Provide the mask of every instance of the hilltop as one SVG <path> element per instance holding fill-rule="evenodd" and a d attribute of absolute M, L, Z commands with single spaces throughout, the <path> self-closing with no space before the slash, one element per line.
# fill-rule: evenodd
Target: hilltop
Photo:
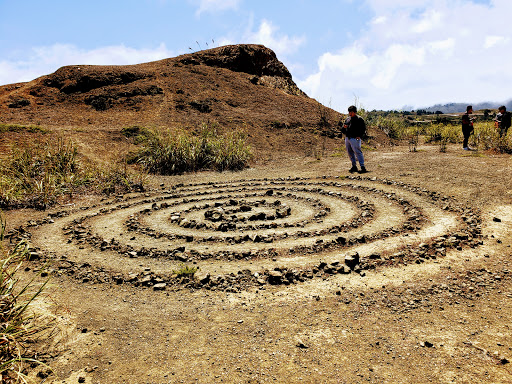
<path fill-rule="evenodd" d="M 0 123 L 33 124 L 55 130 L 63 130 L 67 136 L 79 136 L 78 140 L 87 146 L 94 145 L 94 140 L 100 139 L 105 144 L 115 140 L 119 145 L 119 131 L 124 127 L 137 125 L 160 129 L 194 129 L 204 122 L 217 122 L 226 129 L 243 129 L 250 133 L 249 141 L 257 150 L 302 151 L 308 136 L 315 137 L 320 130 L 332 137 L 331 123 L 336 123 L 342 117 L 339 113 L 322 105 L 299 89 L 285 65 L 278 59 L 273 51 L 261 45 L 229 45 L 144 64 L 111 66 L 75 65 L 62 67 L 53 73 L 25 83 L 10 84 L 0 87 Z"/>

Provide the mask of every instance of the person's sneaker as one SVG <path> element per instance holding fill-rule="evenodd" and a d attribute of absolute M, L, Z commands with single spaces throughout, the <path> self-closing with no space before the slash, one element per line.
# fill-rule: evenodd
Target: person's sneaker
<path fill-rule="evenodd" d="M 358 172 L 358 170 L 357 166 L 352 166 L 352 168 L 348 171 L 351 173 Z"/>
<path fill-rule="evenodd" d="M 472 150 L 468 147 L 464 147 L 463 150 L 469 151 Z"/>
<path fill-rule="evenodd" d="M 364 166 L 363 166 L 359 172 L 360 174 L 365 173 L 367 173 L 368 172 Z"/>

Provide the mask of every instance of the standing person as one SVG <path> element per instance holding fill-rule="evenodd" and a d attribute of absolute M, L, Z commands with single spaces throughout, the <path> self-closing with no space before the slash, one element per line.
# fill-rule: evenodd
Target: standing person
<path fill-rule="evenodd" d="M 497 124 L 497 128 L 499 129 L 500 138 L 506 136 L 507 134 L 508 129 L 511 125 L 511 113 L 506 111 L 506 107 L 501 105 L 498 109 L 498 113 L 496 117 Z"/>
<path fill-rule="evenodd" d="M 364 162 L 364 157 L 361 148 L 361 140 L 364 136 L 366 131 L 366 125 L 364 119 L 357 115 L 357 108 L 353 105 L 348 108 L 349 117 L 346 119 L 341 132 L 345 134 L 345 144 L 349 158 L 350 158 L 352 165 L 351 169 L 348 171 L 351 173 L 356 172 L 363 173 L 367 172 Z M 358 171 L 356 160 L 359 162 L 360 170 Z"/>
<path fill-rule="evenodd" d="M 467 106 L 466 112 L 462 115 L 462 130 L 464 138 L 463 145 L 463 149 L 466 150 L 471 150 L 468 145 L 468 141 L 470 136 L 474 129 L 473 126 L 473 122 L 471 117 L 470 116 L 473 112 L 473 110 L 472 106 Z"/>

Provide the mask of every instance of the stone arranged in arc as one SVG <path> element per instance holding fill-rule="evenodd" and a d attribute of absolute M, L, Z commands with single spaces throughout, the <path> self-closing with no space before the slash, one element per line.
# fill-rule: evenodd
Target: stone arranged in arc
<path fill-rule="evenodd" d="M 258 180 L 240 180 L 235 182 L 176 185 L 172 189 L 107 202 L 63 215 L 46 231 L 40 228 L 37 246 L 50 257 L 61 258 L 44 245 L 44 236 L 66 244 L 75 256 L 65 262 L 75 267 L 85 260 L 104 279 L 150 286 L 165 284 L 178 288 L 183 286 L 238 290 L 250 285 L 299 283 L 316 277 L 350 272 L 410 263 L 421 263 L 444 256 L 447 249 L 465 246 L 477 246 L 480 242 L 481 231 L 478 213 L 460 205 L 451 198 L 400 182 L 353 176 L 346 178 L 326 177 L 313 179 L 297 178 Z M 185 262 L 199 268 L 194 277 L 172 275 Z M 140 271 L 141 262 L 150 266 L 150 271 Z"/>

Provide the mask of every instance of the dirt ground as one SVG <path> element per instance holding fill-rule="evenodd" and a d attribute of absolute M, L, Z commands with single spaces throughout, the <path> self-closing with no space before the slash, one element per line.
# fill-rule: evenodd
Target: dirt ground
<path fill-rule="evenodd" d="M 365 151 L 368 174 L 349 178 L 347 156 L 297 157 L 260 164 L 238 173 L 201 173 L 151 179 L 153 189 L 145 195 L 121 196 L 115 201 L 86 198 L 44 213 L 27 210 L 5 212 L 9 229 L 45 218 L 52 212 L 70 212 L 65 216 L 52 215 L 52 220 L 28 227 L 33 248 L 46 257 L 58 259 L 42 307 L 58 317 L 55 338 L 42 347 L 42 356 L 54 372 L 47 377 L 43 367 L 31 374 L 42 383 L 512 383 L 512 326 L 510 320 L 512 312 L 512 164 L 510 156 L 463 151 L 457 145 L 440 154 L 437 146 L 422 146 L 413 154 L 404 146 Z M 300 226 L 248 229 L 245 233 L 277 236 L 272 243 L 249 241 L 237 243 L 225 239 L 230 233 L 189 229 L 170 222 L 168 217 L 177 211 L 199 220 L 205 208 L 193 205 L 243 198 L 250 202 L 263 199 L 274 203 L 277 198 L 292 208 L 290 218 L 273 220 L 305 220 Z M 69 236 L 80 225 L 107 242 L 112 238 L 123 244 L 141 244 L 157 249 L 187 241 L 186 249 L 200 249 L 204 258 L 186 252 L 167 258 L 152 255 L 129 257 L 101 242 Z M 228 281 L 214 285 L 172 284 L 165 278 L 183 262 L 200 267 L 197 275 L 205 281 L 223 273 Z M 329 273 L 316 268 L 322 260 L 331 265 L 355 250 L 360 254 L 362 268 L 352 268 L 351 273 Z M 338 233 L 321 230 L 361 217 L 359 225 L 342 230 L 348 239 L 366 239 L 323 248 L 318 244 L 332 244 Z M 127 231 L 126 221 L 143 210 L 152 211 L 155 198 L 166 196 L 170 204 L 139 219 L 139 230 Z M 275 266 L 279 272 L 295 268 L 295 278 L 269 284 Z M 227 279 L 247 269 L 267 281 Z M 193 240 L 158 237 L 155 232 L 192 234 Z M 411 209 L 421 212 L 414 228 L 407 230 Z M 474 220 L 471 236 L 452 237 Z M 129 279 L 130 274 L 155 276 L 147 285 L 139 278 Z M 454 246 L 427 248 L 430 243 L 455 241 Z M 238 250 L 250 255 L 240 260 L 229 256 Z M 361 209 L 351 196 L 369 204 Z M 257 209 L 268 213 L 272 210 L 262 203 Z M 142 225 L 153 230 L 153 234 L 139 231 Z M 197 241 L 211 235 L 222 240 Z M 313 217 L 323 209 L 326 217 Z M 370 220 L 360 212 L 371 211 Z M 64 267 L 63 256 L 72 267 Z"/>

